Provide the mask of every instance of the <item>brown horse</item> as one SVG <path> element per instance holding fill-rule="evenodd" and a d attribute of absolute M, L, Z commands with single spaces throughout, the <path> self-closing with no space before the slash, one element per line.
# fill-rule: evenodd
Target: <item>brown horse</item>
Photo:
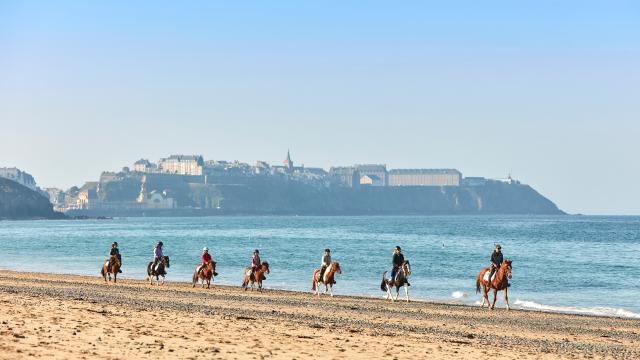
<path fill-rule="evenodd" d="M 156 269 L 152 269 L 153 262 L 149 262 L 147 268 L 147 272 L 148 276 L 147 279 L 153 286 L 153 279 L 155 276 L 157 285 L 163 285 L 165 281 L 166 269 L 170 267 L 170 261 L 168 256 L 163 256 L 159 264 L 157 264 Z M 162 276 L 162 283 L 160 283 L 159 277 Z"/>
<path fill-rule="evenodd" d="M 395 279 L 389 279 L 386 270 L 383 274 L 382 280 L 380 288 L 387 293 L 386 299 L 389 299 L 393 302 L 398 300 L 400 288 L 404 287 L 405 290 L 406 302 L 409 302 L 409 285 L 408 278 L 411 274 L 411 267 L 409 261 L 404 261 L 398 270 Z M 393 297 L 391 291 L 395 286 L 396 292 L 395 298 Z"/>
<path fill-rule="evenodd" d="M 107 276 L 109 281 L 111 281 L 111 275 L 113 275 L 113 282 L 117 284 L 117 275 L 119 272 L 121 265 L 119 258 L 115 255 L 111 255 L 109 260 L 105 261 L 101 270 L 101 274 L 107 283 Z"/>
<path fill-rule="evenodd" d="M 216 262 L 209 260 L 206 264 L 202 265 L 198 265 L 195 270 L 192 281 L 192 286 L 195 287 L 199 280 L 202 280 L 202 288 L 204 288 L 206 282 L 208 288 L 210 288 L 210 284 L 213 280 L 215 275 L 217 275 L 216 271 Z"/>
<path fill-rule="evenodd" d="M 246 291 L 250 283 L 251 287 L 252 292 L 254 288 L 254 283 L 257 283 L 258 287 L 258 291 L 262 291 L 262 281 L 265 279 L 264 274 L 270 274 L 269 265 L 267 262 L 262 262 L 260 266 L 258 266 L 256 270 L 251 275 L 251 268 L 246 266 L 244 281 L 243 279 L 242 288 Z"/>
<path fill-rule="evenodd" d="M 325 295 L 328 291 L 332 298 L 333 297 L 332 290 L 333 282 L 334 284 L 335 274 L 342 274 L 340 266 L 338 262 L 333 262 L 326 268 L 324 274 L 322 278 L 320 278 L 320 273 L 321 269 L 316 269 L 314 272 L 312 282 L 312 291 L 315 291 L 317 296 L 320 296 L 319 286 L 322 282 L 325 286 Z"/>
<path fill-rule="evenodd" d="M 498 290 L 504 290 L 504 295 L 507 310 L 510 309 L 508 298 L 508 280 L 512 278 L 512 260 L 505 260 L 500 267 L 494 274 L 493 279 L 488 279 L 489 275 L 489 268 L 483 268 L 477 276 L 476 285 L 476 293 L 479 293 L 482 285 L 483 289 L 483 300 L 481 306 L 482 309 L 486 301 L 488 307 L 492 310 L 494 309 Z M 494 298 L 491 304 L 488 298 L 488 293 L 490 289 L 493 289 Z"/>

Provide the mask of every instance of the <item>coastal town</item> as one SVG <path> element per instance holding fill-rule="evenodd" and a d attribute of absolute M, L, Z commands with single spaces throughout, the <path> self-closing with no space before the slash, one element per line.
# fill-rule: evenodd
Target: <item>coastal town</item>
<path fill-rule="evenodd" d="M 341 189 L 419 187 L 474 187 L 483 186 L 488 182 L 515 183 L 510 176 L 505 179 L 488 179 L 481 177 L 464 177 L 458 169 L 388 169 L 385 164 L 361 164 L 331 167 L 328 171 L 322 168 L 295 164 L 288 150 L 284 161 L 277 166 L 264 161 L 258 161 L 253 165 L 237 161 L 207 160 L 201 155 L 172 155 L 154 162 L 147 159 L 141 159 L 134 162 L 131 167 L 125 166 L 119 171 L 104 171 L 96 181 L 89 181 L 79 186 L 63 189 L 52 187 L 41 188 L 37 186 L 33 176 L 16 168 L 0 168 L 0 176 L 17 182 L 47 197 L 57 211 L 63 212 L 93 210 L 143 210 L 148 211 L 187 208 L 224 210 L 225 200 L 218 189 L 269 184 L 273 186 L 291 184 L 302 186 L 311 189 Z"/>

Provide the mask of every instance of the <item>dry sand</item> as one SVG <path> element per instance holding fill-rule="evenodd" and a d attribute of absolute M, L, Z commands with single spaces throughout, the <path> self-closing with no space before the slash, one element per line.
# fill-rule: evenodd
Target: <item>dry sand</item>
<path fill-rule="evenodd" d="M 140 281 L 122 279 L 117 285 L 103 283 L 102 278 L 0 271 L 0 359 L 10 359 L 34 357 L 67 358 L 168 358 L 190 359 L 211 358 L 267 358 L 286 359 L 321 358 L 366 359 L 378 358 L 419 359 L 457 358 L 464 359 L 503 359 L 603 358 L 640 359 L 640 321 L 636 320 L 556 314 L 502 309 L 491 311 L 465 306 L 421 302 L 391 303 L 376 299 L 338 296 L 317 298 L 311 294 L 281 291 L 245 292 L 238 288 L 215 286 L 211 289 L 192 289 L 189 283 L 168 283 L 161 287 L 153 287 Z"/>

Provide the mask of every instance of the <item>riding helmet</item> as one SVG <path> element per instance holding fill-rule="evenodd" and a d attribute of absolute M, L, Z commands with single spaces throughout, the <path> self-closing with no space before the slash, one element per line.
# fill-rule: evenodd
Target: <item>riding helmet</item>
<path fill-rule="evenodd" d="M 395 249 L 399 251 L 401 251 L 401 250 L 400 246 L 396 246 Z"/>
<path fill-rule="evenodd" d="M 208 251 L 209 250 L 208 247 L 204 247 L 203 250 L 204 251 Z"/>
<path fill-rule="evenodd" d="M 162 246 L 163 246 L 163 242 L 161 241 L 159 241 L 157 245 Z"/>
<path fill-rule="evenodd" d="M 330 250 L 331 249 L 327 248 L 323 250 L 326 252 L 330 252 Z"/>
<path fill-rule="evenodd" d="M 255 248 L 254 253 L 259 253 L 259 251 L 260 250 L 256 249 Z"/>

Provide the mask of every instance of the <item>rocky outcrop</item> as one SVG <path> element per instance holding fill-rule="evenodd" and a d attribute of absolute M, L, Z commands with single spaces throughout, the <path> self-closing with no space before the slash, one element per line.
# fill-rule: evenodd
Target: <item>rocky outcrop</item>
<path fill-rule="evenodd" d="M 0 178 L 0 219 L 58 219 L 66 217 L 61 213 L 53 211 L 53 205 L 43 195 L 11 180 Z"/>

